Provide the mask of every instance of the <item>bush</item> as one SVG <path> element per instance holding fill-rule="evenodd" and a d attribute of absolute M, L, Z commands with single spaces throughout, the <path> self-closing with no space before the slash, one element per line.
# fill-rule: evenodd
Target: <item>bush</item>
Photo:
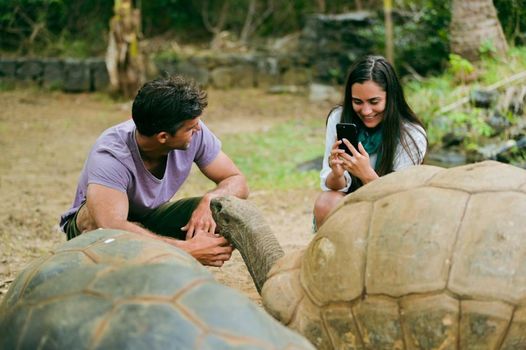
<path fill-rule="evenodd" d="M 526 45 L 526 0 L 493 0 L 494 4 L 497 10 L 498 16 L 506 36 L 510 44 L 515 45 Z"/>
<path fill-rule="evenodd" d="M 105 34 L 108 29 L 108 23 L 112 13 L 112 2 L 105 0 L 77 1 L 55 0 L 0 0 L 0 50 L 25 55 L 59 55 L 65 52 L 71 56 L 91 56 L 100 53 L 106 46 Z"/>

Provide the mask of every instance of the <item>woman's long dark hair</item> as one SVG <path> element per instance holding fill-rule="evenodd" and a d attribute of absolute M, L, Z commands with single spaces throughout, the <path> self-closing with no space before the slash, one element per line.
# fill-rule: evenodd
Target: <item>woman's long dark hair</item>
<path fill-rule="evenodd" d="M 423 163 L 423 155 L 416 146 L 416 142 L 409 132 L 404 132 L 406 126 L 404 121 L 412 123 L 423 127 L 422 123 L 415 114 L 406 102 L 401 84 L 393 68 L 385 58 L 381 56 L 365 56 L 354 63 L 350 69 L 345 86 L 343 108 L 340 121 L 345 122 L 354 123 L 360 128 L 365 128 L 365 126 L 352 107 L 352 85 L 356 83 L 362 84 L 367 81 L 372 81 L 379 85 L 386 93 L 386 103 L 382 123 L 382 143 L 379 150 L 381 156 L 380 163 L 376 165 L 375 169 L 379 176 L 393 172 L 395 154 L 398 142 L 400 142 L 409 155 L 415 165 Z M 410 149 L 409 142 L 418 153 L 416 160 Z"/>

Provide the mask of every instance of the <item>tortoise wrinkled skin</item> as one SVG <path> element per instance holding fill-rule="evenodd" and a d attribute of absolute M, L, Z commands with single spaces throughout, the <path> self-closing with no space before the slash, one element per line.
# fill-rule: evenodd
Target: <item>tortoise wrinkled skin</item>
<path fill-rule="evenodd" d="M 96 230 L 82 235 L 60 246 L 50 255 L 34 262 L 17 277 L 0 306 L 0 349 L 237 349 L 312 349 L 311 345 L 304 339 L 280 324 L 242 294 L 216 282 L 211 273 L 185 252 L 170 245 L 128 232 L 112 230 Z"/>
<path fill-rule="evenodd" d="M 264 305 L 268 311 L 283 323 L 303 334 L 319 349 L 526 349 L 526 171 L 517 167 L 490 161 L 448 169 L 429 166 L 417 166 L 385 176 L 349 195 L 335 208 L 305 251 L 284 256 L 273 265 L 262 291 Z"/>

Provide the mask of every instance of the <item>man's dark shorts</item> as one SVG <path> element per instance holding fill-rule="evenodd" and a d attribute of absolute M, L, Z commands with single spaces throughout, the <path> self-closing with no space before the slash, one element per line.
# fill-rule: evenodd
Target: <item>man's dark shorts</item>
<path fill-rule="evenodd" d="M 187 224 L 190 219 L 193 212 L 203 197 L 194 197 L 192 198 L 187 198 L 175 201 L 168 202 L 155 209 L 145 217 L 139 219 L 131 217 L 128 218 L 129 221 L 138 223 L 147 229 L 157 234 L 184 240 L 187 234 L 180 229 Z M 77 215 L 79 211 L 65 224 L 64 229 L 68 240 L 72 239 L 81 234 L 76 224 Z"/>

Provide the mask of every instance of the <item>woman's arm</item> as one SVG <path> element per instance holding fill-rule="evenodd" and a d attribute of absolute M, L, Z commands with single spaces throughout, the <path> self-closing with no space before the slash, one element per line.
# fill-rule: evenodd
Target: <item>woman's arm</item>
<path fill-rule="evenodd" d="M 323 191 L 339 190 L 337 191 L 347 192 L 351 183 L 351 178 L 348 172 L 343 172 L 343 176 L 335 176 L 330 165 L 330 158 L 333 147 L 336 140 L 336 124 L 340 121 L 341 115 L 341 107 L 333 110 L 330 114 L 327 121 L 325 143 L 325 149 L 322 166 L 322 169 L 320 173 L 320 186 Z"/>
<path fill-rule="evenodd" d="M 393 170 L 398 171 L 410 166 L 422 164 L 424 158 L 427 150 L 427 138 L 425 130 L 421 126 L 410 123 L 406 123 L 402 131 L 404 140 L 398 144 L 393 165 Z"/>

